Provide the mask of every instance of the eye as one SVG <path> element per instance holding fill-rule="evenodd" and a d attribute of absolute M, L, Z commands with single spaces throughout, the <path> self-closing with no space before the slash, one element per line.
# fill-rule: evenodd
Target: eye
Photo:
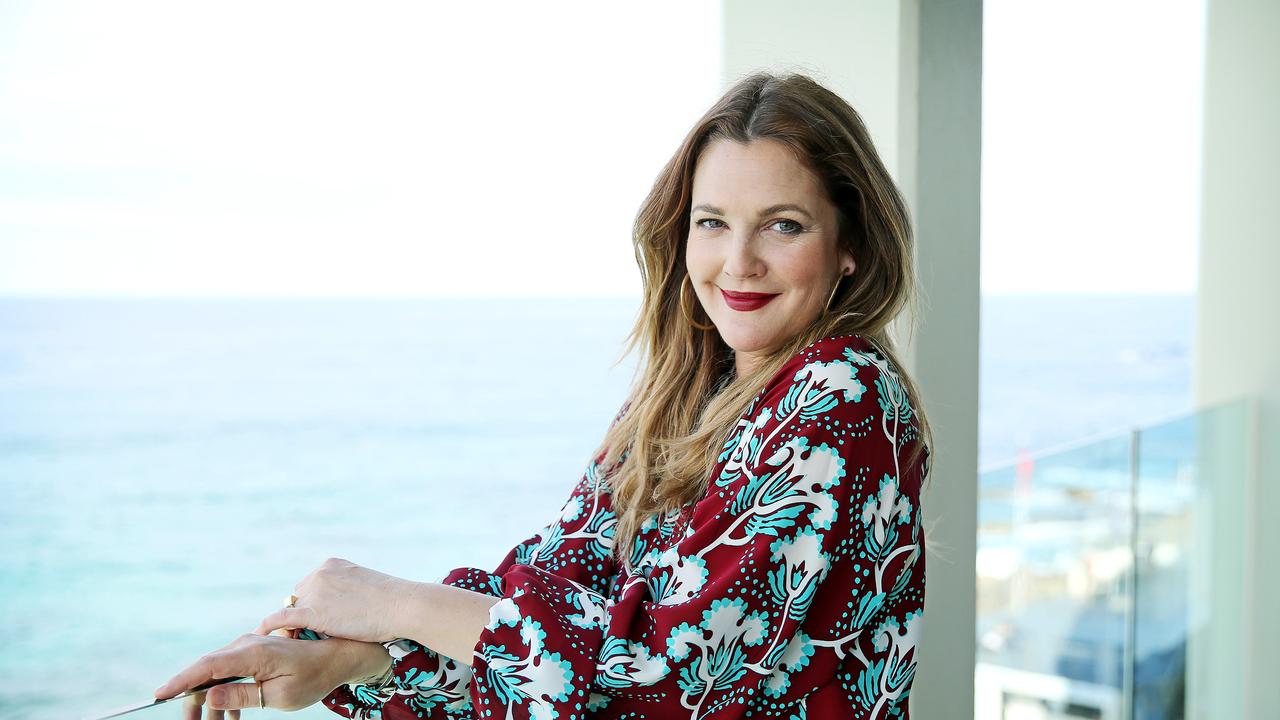
<path fill-rule="evenodd" d="M 772 224 L 774 225 L 785 224 L 789 224 L 794 227 L 794 229 L 788 230 L 780 230 L 783 234 L 790 235 L 798 234 L 803 231 L 804 228 L 796 221 L 788 219 L 781 219 Z"/>
<path fill-rule="evenodd" d="M 780 229 L 779 232 L 788 235 L 800 234 L 804 229 L 802 225 L 796 221 L 788 219 L 782 219 L 773 223 L 774 226 L 784 224 L 784 228 L 791 228 L 789 229 Z M 720 228 L 717 226 L 708 226 L 703 223 L 723 223 L 719 220 L 714 218 L 704 218 L 693 223 L 700 228 L 711 230 Z"/>

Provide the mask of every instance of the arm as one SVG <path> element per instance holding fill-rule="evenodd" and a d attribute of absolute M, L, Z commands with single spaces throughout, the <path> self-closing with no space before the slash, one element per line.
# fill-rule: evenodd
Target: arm
<path fill-rule="evenodd" d="M 340 638 L 331 638 L 327 641 L 342 643 L 346 647 L 340 648 L 337 662 L 343 663 L 348 669 L 343 675 L 342 684 L 360 684 L 372 682 L 383 676 L 392 663 L 391 657 L 382 643 L 353 641 Z"/>
<path fill-rule="evenodd" d="M 418 718 L 436 711 L 466 713 L 470 707 L 471 649 L 489 616 L 475 607 L 502 596 L 502 576 L 518 565 L 533 565 L 605 593 L 612 576 L 611 540 L 615 517 L 605 495 L 603 499 L 596 492 L 608 493 L 602 481 L 608 470 L 601 464 L 603 454 L 591 461 L 554 520 L 537 533 L 515 545 L 492 572 L 472 567 L 453 568 L 440 582 L 415 585 L 421 592 L 410 593 L 400 612 L 404 617 L 398 624 L 404 634 L 396 640 L 379 644 L 392 659 L 393 687 L 383 689 L 356 681 L 338 686 L 321 703 L 339 715 L 356 720 L 381 716 L 385 720 L 395 717 Z M 463 600 L 444 614 L 452 619 L 442 619 L 435 603 Z M 625 402 L 612 421 L 617 423 L 629 407 Z M 437 644 L 443 650 L 439 654 L 431 649 Z M 458 634 L 451 637 L 445 634 L 456 629 Z"/>
<path fill-rule="evenodd" d="M 397 635 L 413 641 L 438 653 L 469 665 L 473 651 L 483 628 L 489 621 L 489 610 L 498 600 L 495 596 L 440 583 L 414 583 L 401 606 L 402 615 L 397 624 Z"/>

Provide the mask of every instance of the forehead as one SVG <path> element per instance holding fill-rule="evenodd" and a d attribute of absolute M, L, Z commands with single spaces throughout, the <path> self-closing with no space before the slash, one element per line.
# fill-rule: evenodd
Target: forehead
<path fill-rule="evenodd" d="M 770 139 L 756 139 L 747 144 L 718 138 L 704 148 L 696 163 L 692 189 L 693 205 L 708 203 L 724 208 L 752 209 L 777 203 L 792 202 L 811 207 L 823 200 L 823 191 L 817 178 L 783 143 Z"/>

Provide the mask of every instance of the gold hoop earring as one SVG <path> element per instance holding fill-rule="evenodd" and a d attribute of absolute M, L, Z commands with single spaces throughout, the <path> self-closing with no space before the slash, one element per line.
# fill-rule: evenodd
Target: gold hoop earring
<path fill-rule="evenodd" d="M 833 288 L 826 304 L 824 312 L 829 313 L 831 309 L 830 307 L 831 303 L 845 276 L 843 272 L 838 278 Z"/>
<path fill-rule="evenodd" d="M 706 331 L 716 329 L 715 324 L 705 326 L 698 323 L 692 316 L 687 306 L 685 288 L 687 285 L 692 290 L 691 279 L 687 272 L 681 282 L 681 287 L 679 292 L 680 300 L 679 300 L 682 313 L 691 325 L 695 328 Z"/>

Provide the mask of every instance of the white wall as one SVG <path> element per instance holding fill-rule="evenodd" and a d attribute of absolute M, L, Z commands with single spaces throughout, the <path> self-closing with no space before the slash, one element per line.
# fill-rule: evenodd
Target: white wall
<path fill-rule="evenodd" d="M 1222 682 L 1243 683 L 1241 718 L 1278 717 L 1280 686 L 1274 676 L 1280 668 L 1280 617 L 1276 612 L 1280 588 L 1277 559 L 1280 554 L 1280 416 L 1280 202 L 1280 76 L 1280 4 L 1266 0 L 1208 0 L 1204 106 L 1204 132 L 1195 389 L 1197 405 L 1213 404 L 1245 395 L 1257 397 L 1253 473 L 1208 479 L 1245 485 L 1226 489 L 1226 494 L 1242 496 L 1242 503 L 1227 521 L 1245 524 L 1245 558 L 1214 558 L 1217 563 L 1243 561 L 1244 586 L 1217 586 L 1219 607 L 1236 607 L 1242 612 L 1239 654 L 1222 660 L 1225 679 L 1204 692 L 1223 692 Z M 1214 711 L 1202 717 L 1229 717 Z"/>

